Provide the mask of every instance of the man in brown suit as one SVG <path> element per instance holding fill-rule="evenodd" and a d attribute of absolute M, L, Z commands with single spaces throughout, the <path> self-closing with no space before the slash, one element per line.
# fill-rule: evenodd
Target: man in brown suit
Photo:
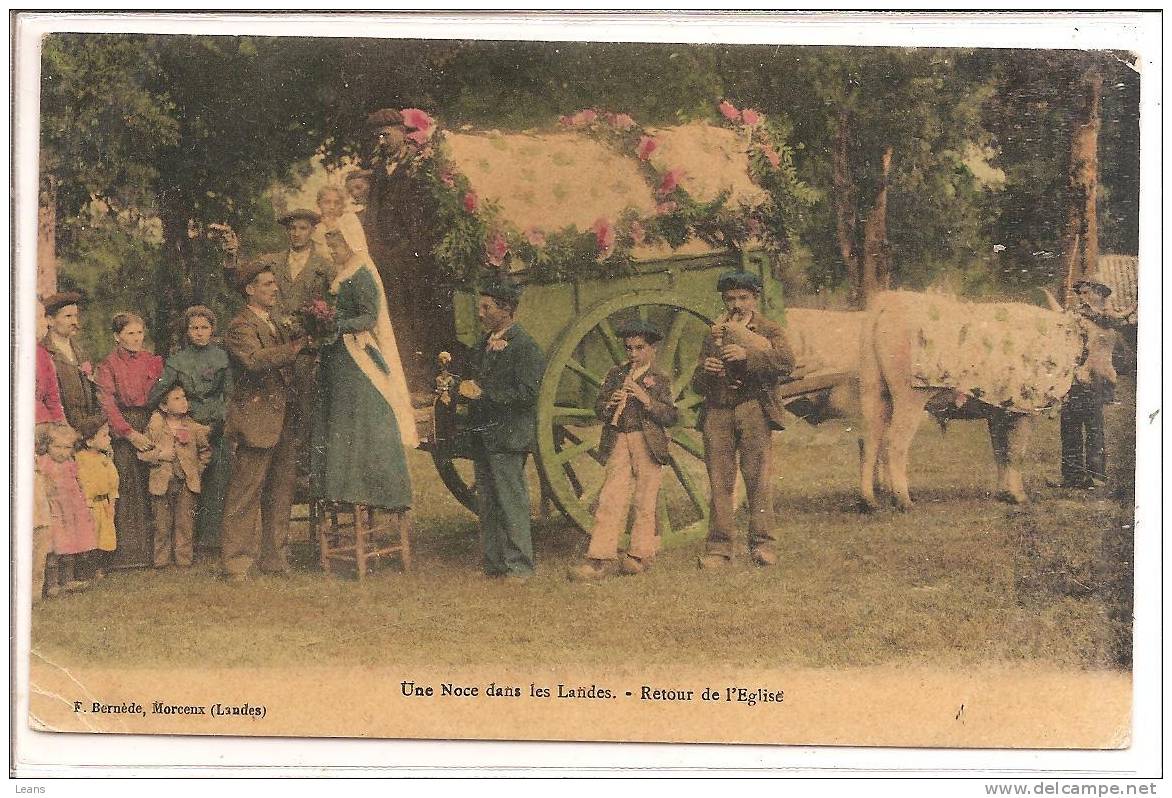
<path fill-rule="evenodd" d="M 336 273 L 334 264 L 313 246 L 312 235 L 321 218 L 315 211 L 299 208 L 281 216 L 278 221 L 286 230 L 289 246 L 285 251 L 265 254 L 260 257 L 276 280 L 279 291 L 273 322 L 290 330 L 294 325 L 294 316 L 298 309 L 313 300 L 325 298 Z M 295 416 L 291 422 L 296 434 L 295 442 L 299 477 L 307 485 L 309 466 L 309 443 L 316 389 L 317 356 L 315 352 L 305 349 L 293 364 L 293 388 L 297 396 L 294 405 Z M 228 241 L 229 266 L 236 269 L 238 242 L 234 237 Z"/>
<path fill-rule="evenodd" d="M 733 558 L 734 496 L 738 454 L 747 492 L 750 512 L 748 542 L 751 560 L 758 565 L 774 565 L 777 561 L 772 502 L 771 431 L 782 428 L 782 408 L 774 392 L 777 383 L 792 371 L 795 360 L 781 327 L 763 316 L 758 305 L 762 284 L 757 274 L 733 271 L 720 276 L 717 287 L 727 310 L 704 340 L 692 387 L 705 398 L 700 421 L 705 447 L 706 464 L 710 482 L 710 519 L 706 549 L 698 564 L 705 569 L 723 566 Z"/>
<path fill-rule="evenodd" d="M 223 340 L 234 369 L 234 390 L 227 413 L 225 433 L 235 450 L 232 462 L 232 476 L 226 497 L 221 543 L 223 567 L 230 581 L 244 581 L 254 562 L 262 572 L 284 574 L 290 569 L 285 554 L 296 473 L 294 363 L 306 344 L 305 337 L 291 339 L 289 331 L 271 317 L 278 305 L 279 285 L 267 261 L 259 260 L 238 265 L 235 273 L 239 290 L 243 293 L 248 305 L 230 322 Z"/>
<path fill-rule="evenodd" d="M 45 313 L 48 321 L 48 332 L 40 343 L 52 356 L 56 372 L 61 400 L 67 422 L 75 429 L 100 427 L 104 417 L 92 379 L 93 366 L 75 339 L 80 327 L 80 311 L 81 295 L 73 292 L 53 294 L 44 300 Z"/>

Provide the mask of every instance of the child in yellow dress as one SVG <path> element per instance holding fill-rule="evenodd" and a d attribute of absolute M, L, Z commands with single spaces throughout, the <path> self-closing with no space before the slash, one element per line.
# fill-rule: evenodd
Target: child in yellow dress
<path fill-rule="evenodd" d="M 103 422 L 96 429 L 92 425 L 80 431 L 85 438 L 83 448 L 76 453 L 79 478 L 97 533 L 97 549 L 90 554 L 93 564 L 94 578 L 100 579 L 104 577 L 110 555 L 116 548 L 117 540 L 115 524 L 115 501 L 118 497 L 119 481 L 118 472 L 112 458 L 112 441 L 108 424 Z"/>

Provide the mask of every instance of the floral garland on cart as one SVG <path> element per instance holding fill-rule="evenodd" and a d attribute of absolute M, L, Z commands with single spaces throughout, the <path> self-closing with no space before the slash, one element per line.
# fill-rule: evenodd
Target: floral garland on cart
<path fill-rule="evenodd" d="M 774 252 L 787 252 L 802 213 L 816 198 L 816 192 L 798 178 L 785 125 L 765 119 L 764 115 L 750 108 L 739 110 L 726 99 L 717 106 L 721 123 L 744 137 L 752 181 L 769 195 L 769 201 L 759 206 L 731 202 L 728 190 L 705 202 L 696 199 L 681 185 L 686 172 L 680 167 L 657 169 L 650 161 L 660 142 L 628 114 L 587 109 L 559 118 L 560 126 L 587 135 L 626 156 L 636 157 L 642 176 L 654 192 L 657 204 L 654 214 L 646 217 L 630 207 L 615 218 L 600 217 L 585 231 L 573 225 L 554 231 L 533 227 L 521 231 L 504 221 L 495 202 L 479 196 L 448 154 L 443 131 L 434 118 L 419 108 L 402 110 L 410 153 L 405 164 L 431 195 L 441 236 L 433 252 L 445 283 L 467 287 L 499 271 L 523 272 L 527 281 L 541 284 L 584 279 L 606 279 L 634 272 L 633 251 L 637 246 L 663 244 L 676 248 L 695 238 L 715 248 L 738 251 L 749 241 L 757 241 Z"/>

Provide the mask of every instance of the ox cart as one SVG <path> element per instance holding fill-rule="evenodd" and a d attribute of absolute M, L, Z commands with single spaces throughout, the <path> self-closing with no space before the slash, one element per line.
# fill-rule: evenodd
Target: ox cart
<path fill-rule="evenodd" d="M 776 256 L 754 240 L 727 247 L 694 238 L 674 247 L 659 243 L 632 247 L 630 261 L 621 275 L 587 275 L 542 282 L 522 268 L 503 266 L 510 278 L 526 286 L 516 318 L 546 352 L 547 363 L 538 396 L 535 464 L 541 480 L 543 507 L 550 500 L 578 529 L 589 530 L 605 470 L 598 446 L 602 427 L 593 407 L 607 369 L 627 359 L 616 330 L 637 317 L 663 332 L 656 365 L 671 378 L 680 420 L 670 431 L 670 462 L 659 497 L 658 527 L 664 539 L 699 536 L 707 529 L 708 503 L 703 443 L 695 422 L 702 400 L 690 387 L 703 336 L 724 309 L 715 288 L 719 273 L 732 269 L 750 271 L 762 278 L 764 312 L 780 320 L 785 314 Z M 450 160 L 482 203 L 492 203 L 502 220 L 516 230 L 591 229 L 592 219 L 629 217 L 633 205 L 654 212 L 658 201 L 654 188 L 626 178 L 632 167 L 616 154 L 573 132 L 542 136 L 493 133 L 449 133 L 445 138 Z M 463 426 L 468 409 L 455 398 L 454 386 L 461 377 L 458 353 L 454 364 L 441 372 L 422 447 L 429 451 L 442 482 L 467 509 L 475 509 L 470 433 Z M 689 152 L 708 151 L 711 164 L 683 163 L 685 188 L 700 200 L 723 195 L 745 208 L 768 199 L 752 182 L 744 145 L 717 128 L 692 124 L 674 132 L 676 142 L 691 138 Z M 478 341 L 475 288 L 469 285 L 455 292 L 452 303 L 453 323 L 460 344 L 470 348 Z M 817 369 L 783 387 L 783 395 L 792 401 L 825 391 L 842 381 L 843 373 Z M 587 161 L 598 178 L 579 194 L 567 197 L 558 188 L 558 169 L 580 172 Z M 534 182 L 522 180 L 536 168 L 550 194 L 534 196 Z M 672 140 L 673 131 L 660 131 L 659 140 Z M 522 165 L 512 160 L 519 151 L 527 154 Z"/>

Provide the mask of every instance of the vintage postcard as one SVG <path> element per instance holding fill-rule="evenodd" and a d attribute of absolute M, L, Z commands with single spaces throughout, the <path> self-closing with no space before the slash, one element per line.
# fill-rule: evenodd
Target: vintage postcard
<path fill-rule="evenodd" d="M 1150 751 L 1159 527 L 1153 436 L 1158 428 L 1159 229 L 1150 148 L 1158 134 L 1158 15 L 823 17 L 755 14 L 704 19 L 656 14 L 567 19 L 532 13 L 522 34 L 515 17 L 274 15 L 17 16 L 16 198 L 13 603 L 21 627 L 13 688 L 22 763 L 36 770 L 78 735 L 711 743 L 951 749 Z M 1135 618 L 1147 618 L 1147 642 L 1137 648 Z"/>

